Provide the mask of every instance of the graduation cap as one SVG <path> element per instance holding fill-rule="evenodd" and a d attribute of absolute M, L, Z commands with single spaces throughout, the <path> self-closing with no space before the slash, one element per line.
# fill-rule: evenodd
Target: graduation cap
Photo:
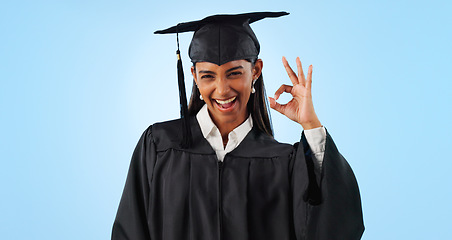
<path fill-rule="evenodd" d="M 178 79 L 181 113 L 181 117 L 183 120 L 183 138 L 182 147 L 189 147 L 191 143 L 191 135 L 188 115 L 188 111 L 181 57 L 180 55 L 178 34 L 186 32 L 194 32 L 193 38 L 189 47 L 189 57 L 193 63 L 200 62 L 210 62 L 219 65 L 235 60 L 246 59 L 256 59 L 260 51 L 260 45 L 254 33 L 249 24 L 268 17 L 278 17 L 290 14 L 286 12 L 251 12 L 253 13 L 233 14 L 226 14 L 209 16 L 201 20 L 181 23 L 167 29 L 155 31 L 154 34 L 171 34 L 176 33 L 177 39 L 177 60 Z"/>

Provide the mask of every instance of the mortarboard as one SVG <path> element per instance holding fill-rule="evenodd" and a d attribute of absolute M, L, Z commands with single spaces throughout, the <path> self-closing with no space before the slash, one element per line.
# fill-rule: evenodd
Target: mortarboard
<path fill-rule="evenodd" d="M 201 20 L 181 23 L 167 29 L 155 31 L 154 34 L 167 34 L 176 33 L 177 37 L 177 50 L 176 52 L 178 60 L 177 64 L 181 114 L 183 121 L 183 138 L 182 147 L 189 147 L 191 143 L 191 135 L 189 122 L 188 111 L 181 57 L 180 55 L 178 34 L 185 32 L 194 32 L 193 38 L 189 47 L 189 57 L 193 63 L 200 62 L 210 62 L 219 65 L 235 60 L 246 59 L 256 59 L 260 51 L 260 45 L 254 33 L 249 24 L 268 17 L 278 17 L 290 14 L 286 12 L 252 12 L 254 13 L 234 14 L 226 14 L 209 16 Z"/>

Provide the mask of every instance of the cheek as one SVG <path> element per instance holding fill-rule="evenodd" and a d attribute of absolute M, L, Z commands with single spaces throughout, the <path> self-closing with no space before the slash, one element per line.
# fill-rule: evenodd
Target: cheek
<path fill-rule="evenodd" d="M 211 84 L 207 84 L 203 83 L 204 84 L 199 84 L 198 87 L 199 92 L 200 90 L 201 95 L 205 96 L 206 97 L 210 96 L 213 91 L 214 88 L 213 88 Z"/>
<path fill-rule="evenodd" d="M 253 80 L 245 80 L 247 81 L 242 81 L 237 87 L 238 90 L 239 88 L 241 93 L 242 92 L 244 94 L 249 95 L 251 93 L 252 81 Z"/>

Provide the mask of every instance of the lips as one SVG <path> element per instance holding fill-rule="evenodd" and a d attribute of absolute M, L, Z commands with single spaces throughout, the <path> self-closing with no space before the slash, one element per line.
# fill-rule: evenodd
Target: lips
<path fill-rule="evenodd" d="M 236 96 L 233 97 L 225 100 L 221 100 L 215 99 L 214 100 L 218 106 L 222 109 L 226 109 L 224 110 L 231 108 L 235 104 Z"/>

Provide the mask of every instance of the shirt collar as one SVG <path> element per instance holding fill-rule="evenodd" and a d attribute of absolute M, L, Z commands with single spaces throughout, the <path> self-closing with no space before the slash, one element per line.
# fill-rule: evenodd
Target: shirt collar
<path fill-rule="evenodd" d="M 205 103 L 203 106 L 197 114 L 196 117 L 200 126 L 202 133 L 205 139 L 213 130 L 214 130 L 217 128 L 210 117 L 209 113 L 208 112 L 207 106 Z"/>
<path fill-rule="evenodd" d="M 208 138 L 206 137 L 218 128 L 217 127 L 212 120 L 208 112 L 208 109 L 206 104 L 204 104 L 204 105 L 197 114 L 196 117 L 200 126 L 204 138 Z M 252 118 L 250 114 L 246 120 L 232 131 L 229 134 L 229 136 L 233 136 L 230 134 L 235 134 L 237 139 L 242 140 L 248 133 L 252 128 L 253 126 L 253 122 Z"/>

